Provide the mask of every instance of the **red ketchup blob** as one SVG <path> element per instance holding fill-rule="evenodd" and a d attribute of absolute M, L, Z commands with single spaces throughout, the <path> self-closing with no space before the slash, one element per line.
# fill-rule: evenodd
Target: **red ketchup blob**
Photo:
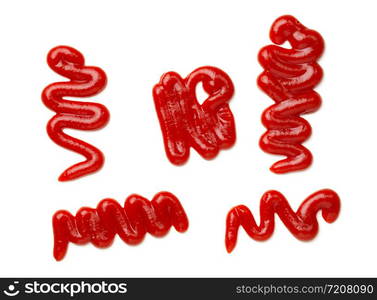
<path fill-rule="evenodd" d="M 83 130 L 95 130 L 104 127 L 109 119 L 109 112 L 105 106 L 97 103 L 73 101 L 64 99 L 64 97 L 88 97 L 96 95 L 105 88 L 107 81 L 106 75 L 103 70 L 97 67 L 85 66 L 84 57 L 80 52 L 73 48 L 66 46 L 59 46 L 50 50 L 47 56 L 47 62 L 50 68 L 59 74 L 71 80 L 69 81 L 52 83 L 45 88 L 42 93 L 42 100 L 47 107 L 57 113 L 47 124 L 47 132 L 50 138 L 57 144 L 65 148 L 83 155 L 86 159 L 85 161 L 75 164 L 64 171 L 59 178 L 60 181 L 66 181 L 78 178 L 87 174 L 95 172 L 101 168 L 104 162 L 104 156 L 100 150 L 93 146 L 83 141 L 68 135 L 63 132 L 64 128 Z"/>
<path fill-rule="evenodd" d="M 188 220 L 185 212 L 179 200 L 172 194 L 168 192 L 160 192 L 150 201 L 138 195 L 132 195 L 127 198 L 123 207 L 112 199 L 105 199 L 100 202 L 95 209 L 87 207 L 81 208 L 74 217 L 70 212 L 63 210 L 57 211 L 52 218 L 54 237 L 54 256 L 57 261 L 62 260 L 66 254 L 69 242 L 80 245 L 86 244 L 91 242 L 94 246 L 101 248 L 109 247 L 112 243 L 116 234 L 127 244 L 134 245 L 141 243 L 147 232 L 156 237 L 161 237 L 167 234 L 172 225 L 179 232 L 185 232 L 188 228 Z"/>
<path fill-rule="evenodd" d="M 323 73 L 321 68 L 316 62 L 324 51 L 324 41 L 319 33 L 307 28 L 292 16 L 282 16 L 273 23 L 270 32 L 270 38 L 273 43 L 280 45 L 287 41 L 291 44 L 292 50 L 274 45 L 270 45 L 263 48 L 259 51 L 258 59 L 264 70 L 257 79 L 258 86 L 276 103 L 266 109 L 262 115 L 262 122 L 268 131 L 260 138 L 260 147 L 268 153 L 287 156 L 287 158 L 274 163 L 270 169 L 276 173 L 285 173 L 308 168 L 312 162 L 312 155 L 310 151 L 300 144 L 311 136 L 311 125 L 299 115 L 313 112 L 319 109 L 321 102 L 321 96 L 312 89 L 321 81 Z"/>
<path fill-rule="evenodd" d="M 319 210 L 322 210 L 322 216 L 326 222 L 331 223 L 337 219 L 340 211 L 340 198 L 335 192 L 329 189 L 325 189 L 315 192 L 304 200 L 296 212 L 293 211 L 288 202 L 282 194 L 277 191 L 272 190 L 265 193 L 262 197 L 260 203 L 260 226 L 257 225 L 253 216 L 249 209 L 242 204 L 231 209 L 227 216 L 225 241 L 227 252 L 232 252 L 236 245 L 239 227 L 242 226 L 248 235 L 254 240 L 263 241 L 270 238 L 274 230 L 274 214 L 277 213 L 281 220 L 291 233 L 298 239 L 304 241 L 313 239 L 318 234 L 318 224 L 316 215 Z"/>
<path fill-rule="evenodd" d="M 160 82 L 154 87 L 153 94 L 156 110 L 159 120 L 163 136 L 166 154 L 171 163 L 178 165 L 184 164 L 189 158 L 190 147 L 193 147 L 204 159 L 211 159 L 218 155 L 219 149 L 225 149 L 230 147 L 234 144 L 236 139 L 234 118 L 228 104 L 234 93 L 234 86 L 229 76 L 221 70 L 215 67 L 205 66 L 195 70 L 184 79 L 178 74 L 174 72 L 165 73 L 161 78 Z M 202 83 L 204 91 L 208 94 L 208 98 L 200 105 L 196 96 L 196 86 L 200 83 Z"/>

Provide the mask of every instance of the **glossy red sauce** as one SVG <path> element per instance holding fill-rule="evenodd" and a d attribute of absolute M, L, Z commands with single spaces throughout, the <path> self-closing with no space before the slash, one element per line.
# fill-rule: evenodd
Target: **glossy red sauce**
<path fill-rule="evenodd" d="M 323 71 L 317 62 L 324 49 L 324 41 L 319 33 L 304 26 L 291 16 L 282 16 L 273 23 L 270 32 L 270 38 L 272 42 L 279 45 L 288 41 L 292 48 L 288 49 L 275 45 L 266 46 L 260 50 L 258 58 L 264 70 L 258 78 L 258 85 L 275 103 L 266 109 L 262 116 L 262 123 L 267 129 L 266 133 L 260 138 L 260 147 L 267 153 L 287 156 L 282 160 L 278 161 L 271 166 L 271 172 L 282 173 L 305 169 L 312 163 L 312 153 L 301 144 L 310 137 L 312 129 L 309 123 L 299 115 L 313 112 L 319 109 L 321 102 L 321 96 L 312 89 L 321 81 Z"/>
<path fill-rule="evenodd" d="M 155 106 L 163 136 L 166 154 L 168 158 L 173 164 L 178 165 L 184 164 L 189 158 L 190 147 L 194 148 L 204 159 L 213 159 L 218 153 L 220 149 L 225 149 L 231 147 L 235 142 L 236 136 L 234 119 L 228 104 L 233 95 L 234 91 L 233 83 L 228 75 L 218 68 L 206 66 L 196 69 L 184 79 L 178 74 L 174 72 L 165 73 L 158 84 L 153 88 L 153 94 Z M 205 91 L 209 97 L 200 105 L 196 96 L 196 87 L 201 82 Z"/>
<path fill-rule="evenodd" d="M 185 232 L 188 228 L 188 220 L 185 212 L 180 202 L 173 194 L 166 192 L 160 192 L 150 201 L 138 195 L 132 195 L 127 198 L 123 207 L 112 199 L 105 199 L 100 202 L 96 208 L 83 207 L 73 216 L 69 211 L 61 210 L 55 213 L 52 220 L 54 236 L 54 256 L 57 261 L 62 260 L 66 254 L 69 242 L 80 245 L 86 244 L 91 242 L 94 246 L 101 248 L 109 247 L 112 243 L 116 234 L 127 244 L 134 245 L 141 243 L 147 232 L 156 237 L 161 237 L 167 234 L 172 225 L 179 232 Z"/>
<path fill-rule="evenodd" d="M 322 210 L 322 216 L 326 222 L 331 223 L 337 219 L 340 211 L 340 198 L 335 192 L 329 189 L 323 189 L 312 194 L 304 200 L 296 212 L 293 211 L 285 197 L 277 191 L 272 190 L 265 193 L 262 197 L 260 203 L 260 225 L 257 225 L 252 213 L 246 206 L 242 205 L 237 206 L 231 209 L 227 216 L 225 241 L 227 252 L 232 252 L 236 245 L 239 227 L 242 226 L 248 235 L 254 240 L 263 241 L 269 239 L 273 233 L 275 221 L 274 220 L 274 214 L 276 213 L 287 228 L 297 239 L 305 241 L 313 239 L 318 234 L 318 223 L 316 215 L 319 210 Z"/>
<path fill-rule="evenodd" d="M 57 73 L 69 79 L 69 81 L 57 82 L 49 85 L 42 91 L 42 100 L 47 107 L 56 112 L 56 115 L 47 123 L 47 132 L 50 138 L 57 144 L 67 149 L 71 150 L 84 156 L 86 160 L 72 166 L 67 169 L 60 175 L 59 180 L 64 181 L 75 179 L 94 172 L 100 169 L 104 162 L 104 157 L 101 151 L 95 147 L 79 139 L 73 137 L 63 132 L 65 128 L 84 130 L 95 130 L 104 127 L 109 119 L 109 112 L 105 106 L 97 103 L 86 102 L 67 100 L 63 97 L 88 97 L 96 95 L 105 88 L 107 80 L 106 75 L 99 67 L 85 66 L 84 57 L 80 52 L 73 48 L 66 46 L 59 46 L 54 48 L 48 53 L 47 60 L 49 67 Z"/>

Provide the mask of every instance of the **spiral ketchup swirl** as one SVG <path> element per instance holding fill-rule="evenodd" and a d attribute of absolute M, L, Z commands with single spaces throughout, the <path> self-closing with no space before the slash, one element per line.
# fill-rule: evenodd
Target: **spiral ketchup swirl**
<path fill-rule="evenodd" d="M 215 67 L 205 66 L 195 70 L 184 79 L 178 74 L 174 72 L 165 73 L 161 78 L 159 83 L 154 87 L 153 92 L 154 101 L 163 136 L 166 154 L 171 163 L 178 165 L 184 164 L 189 158 L 190 147 L 193 147 L 204 159 L 211 159 L 218 155 L 219 149 L 225 149 L 231 147 L 235 142 L 236 137 L 234 119 L 228 104 L 234 93 L 234 86 L 229 76 L 223 71 Z M 208 93 L 208 98 L 200 105 L 196 96 L 196 86 L 201 82 L 206 93 Z"/>
<path fill-rule="evenodd" d="M 319 33 L 307 28 L 292 16 L 282 16 L 273 23 L 270 32 L 270 38 L 273 43 L 280 45 L 288 41 L 293 49 L 288 49 L 274 45 L 270 45 L 261 49 L 258 56 L 259 61 L 264 69 L 257 81 L 259 87 L 270 97 L 274 100 L 275 104 L 267 108 L 262 115 L 262 122 L 268 131 L 260 138 L 260 146 L 264 151 L 272 154 L 283 155 L 287 158 L 274 163 L 270 169 L 276 173 L 284 173 L 307 168 L 312 162 L 312 153 L 301 144 L 311 136 L 311 125 L 299 115 L 313 112 L 319 109 L 321 102 L 321 96 L 312 89 L 321 81 L 323 73 L 321 67 L 316 63 L 324 49 L 324 41 Z"/>
<path fill-rule="evenodd" d="M 136 194 L 132 195 L 127 198 L 123 207 L 112 199 L 104 199 L 98 204 L 96 209 L 85 207 L 81 208 L 74 216 L 67 211 L 63 210 L 57 211 L 54 215 L 52 220 L 54 236 L 54 256 L 57 261 L 62 260 L 66 254 L 69 242 L 80 245 L 82 245 L 90 242 L 97 247 L 102 248 L 109 247 L 112 243 L 116 234 L 127 244 L 134 245 L 141 243 L 144 237 L 147 232 L 156 237 L 161 237 L 167 234 L 172 225 L 179 232 L 185 232 L 188 227 L 188 220 L 185 212 L 179 200 L 172 194 L 168 192 L 160 192 L 150 201 Z"/>
<path fill-rule="evenodd" d="M 80 52 L 73 48 L 66 46 L 59 46 L 50 50 L 47 56 L 47 62 L 50 68 L 59 74 L 71 80 L 69 81 L 52 83 L 45 88 L 42 93 L 42 100 L 47 107 L 56 112 L 55 116 L 51 118 L 47 125 L 47 132 L 50 138 L 57 144 L 65 148 L 83 155 L 86 159 L 85 161 L 75 164 L 64 171 L 59 178 L 60 181 L 66 181 L 78 178 L 84 175 L 95 172 L 101 168 L 104 162 L 104 156 L 100 150 L 93 146 L 81 140 L 70 136 L 63 132 L 64 128 L 84 130 L 93 130 L 101 128 L 105 126 L 109 119 L 109 113 L 106 107 L 97 103 L 72 101 L 63 99 L 65 97 L 88 97 L 93 96 L 99 93 L 105 88 L 107 80 L 106 75 L 99 67 L 85 66 L 84 57 Z"/>
<path fill-rule="evenodd" d="M 227 216 L 225 241 L 227 252 L 232 252 L 236 245 L 239 227 L 242 226 L 248 235 L 254 240 L 263 241 L 271 237 L 274 230 L 274 214 L 277 213 L 281 220 L 288 229 L 297 239 L 305 241 L 313 239 L 318 232 L 318 224 L 316 215 L 319 210 L 322 210 L 322 216 L 326 222 L 331 223 L 337 219 L 340 211 L 340 198 L 335 192 L 329 189 L 325 189 L 315 192 L 304 200 L 296 212 L 294 212 L 283 195 L 277 191 L 272 190 L 265 193 L 262 197 L 260 203 L 260 226 L 257 225 L 253 216 L 249 209 L 242 204 L 231 209 Z"/>

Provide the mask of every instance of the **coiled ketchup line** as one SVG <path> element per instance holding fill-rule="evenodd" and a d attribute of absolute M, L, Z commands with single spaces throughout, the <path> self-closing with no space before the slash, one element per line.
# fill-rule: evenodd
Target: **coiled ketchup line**
<path fill-rule="evenodd" d="M 312 153 L 301 144 L 311 136 L 311 125 L 299 115 L 313 112 L 319 109 L 321 102 L 320 96 L 313 89 L 321 80 L 323 73 L 321 68 L 316 62 L 323 52 L 324 48 L 324 41 L 319 33 L 309 29 L 300 23 L 292 16 L 282 16 L 273 23 L 270 32 L 271 41 L 276 44 L 282 44 L 288 40 L 293 49 L 288 49 L 274 45 L 270 45 L 263 48 L 259 51 L 258 59 L 264 70 L 258 78 L 257 82 L 259 87 L 270 97 L 274 100 L 275 104 L 267 108 L 262 115 L 262 122 L 268 131 L 260 138 L 260 147 L 266 152 L 288 157 L 275 163 L 270 168 L 273 173 L 284 173 L 307 168 L 312 162 Z"/>
<path fill-rule="evenodd" d="M 95 209 L 87 207 L 81 208 L 74 217 L 70 212 L 63 210 L 57 211 L 52 218 L 54 237 L 54 256 L 57 261 L 62 260 L 66 254 L 69 242 L 76 244 L 81 245 L 91 242 L 95 246 L 101 248 L 109 247 L 112 243 L 116 234 L 127 244 L 134 245 L 141 243 L 147 232 L 156 237 L 161 237 L 167 234 L 172 225 L 179 232 L 185 232 L 188 228 L 188 219 L 184 210 L 178 199 L 172 194 L 168 192 L 160 192 L 150 201 L 136 194 L 132 195 L 127 198 L 123 207 L 112 199 L 105 199 L 100 202 Z"/>
<path fill-rule="evenodd" d="M 254 240 L 263 241 L 269 239 L 273 233 L 275 221 L 274 220 L 274 214 L 276 213 L 287 228 L 297 239 L 305 241 L 313 239 L 318 234 L 318 224 L 316 215 L 319 210 L 322 210 L 322 216 L 326 222 L 331 223 L 337 219 L 340 211 L 340 199 L 336 192 L 329 189 L 325 189 L 315 192 L 304 200 L 296 212 L 293 211 L 285 197 L 279 192 L 274 190 L 268 191 L 262 196 L 260 203 L 260 225 L 257 225 L 253 216 L 249 209 L 242 204 L 231 209 L 227 216 L 226 225 L 225 243 L 228 253 L 232 252 L 236 245 L 239 227 L 242 226 L 248 235 Z"/>
<path fill-rule="evenodd" d="M 205 66 L 195 70 L 184 79 L 178 74 L 174 72 L 165 73 L 161 78 L 159 83 L 153 88 L 153 94 L 155 106 L 163 136 L 166 155 L 172 164 L 179 165 L 185 164 L 189 157 L 190 147 L 193 147 L 204 159 L 211 159 L 218 155 L 219 149 L 225 149 L 231 147 L 235 142 L 236 137 L 234 119 L 228 104 L 234 93 L 234 86 L 229 76 L 223 71 L 215 67 Z M 205 91 L 209 97 L 200 105 L 196 96 L 196 86 L 201 82 Z"/>
<path fill-rule="evenodd" d="M 52 83 L 45 88 L 42 93 L 42 100 L 47 107 L 56 112 L 56 115 L 47 123 L 47 132 L 49 136 L 56 144 L 85 156 L 86 160 L 70 167 L 63 172 L 58 179 L 61 181 L 66 181 L 78 178 L 84 175 L 95 172 L 101 168 L 104 162 L 104 156 L 100 150 L 93 146 L 79 139 L 70 136 L 63 132 L 64 128 L 68 128 L 82 130 L 93 130 L 101 128 L 105 126 L 109 119 L 109 112 L 105 106 L 97 103 L 73 101 L 64 99 L 64 97 L 88 97 L 93 96 L 99 93 L 105 88 L 107 80 L 106 75 L 99 67 L 85 66 L 84 57 L 80 52 L 73 48 L 66 46 L 59 46 L 50 50 L 47 56 L 47 62 L 51 69 L 62 76 L 67 77 L 71 81 Z"/>

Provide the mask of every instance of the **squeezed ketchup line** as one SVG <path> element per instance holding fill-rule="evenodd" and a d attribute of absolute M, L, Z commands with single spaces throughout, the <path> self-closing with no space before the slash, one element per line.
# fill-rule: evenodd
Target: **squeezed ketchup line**
<path fill-rule="evenodd" d="M 270 97 L 274 100 L 275 104 L 267 108 L 262 115 L 262 122 L 268 131 L 260 138 L 260 147 L 267 153 L 287 156 L 287 158 L 274 163 L 270 168 L 272 172 L 283 173 L 305 169 L 312 163 L 312 153 L 301 144 L 311 136 L 311 125 L 299 115 L 313 112 L 319 109 L 321 102 L 321 96 L 312 89 L 321 81 L 323 73 L 321 68 L 316 62 L 323 52 L 324 48 L 324 41 L 319 33 L 309 29 L 300 23 L 292 16 L 282 16 L 273 23 L 270 32 L 271 41 L 276 44 L 282 44 L 288 41 L 293 49 L 288 49 L 274 45 L 270 45 L 263 48 L 259 51 L 258 59 L 264 70 L 258 78 L 257 82 L 259 87 Z"/>
<path fill-rule="evenodd" d="M 63 210 L 57 211 L 52 218 L 54 237 L 54 256 L 57 261 L 62 260 L 66 254 L 69 242 L 76 244 L 81 245 L 91 242 L 95 246 L 101 248 L 109 247 L 112 243 L 116 234 L 127 244 L 134 245 L 141 243 L 144 237 L 147 232 L 156 237 L 161 237 L 167 234 L 172 225 L 179 232 L 185 232 L 188 228 L 188 220 L 185 212 L 179 200 L 172 194 L 168 192 L 160 192 L 150 201 L 136 194 L 132 195 L 127 198 L 123 207 L 112 199 L 105 199 L 100 202 L 95 209 L 87 207 L 81 208 L 74 217 L 70 212 Z"/>
<path fill-rule="evenodd" d="M 211 159 L 218 155 L 219 149 L 225 149 L 231 147 L 235 142 L 236 137 L 234 119 L 228 104 L 234 93 L 234 86 L 229 76 L 223 71 L 215 67 L 205 66 L 195 70 L 184 79 L 178 74 L 174 72 L 165 73 L 161 78 L 159 83 L 153 88 L 153 94 L 155 106 L 163 136 L 166 155 L 172 164 L 179 165 L 185 164 L 189 157 L 190 147 L 193 147 L 204 159 Z M 196 98 L 196 87 L 201 81 L 204 89 L 208 96 L 201 106 Z"/>
<path fill-rule="evenodd" d="M 70 136 L 63 132 L 64 128 L 68 128 L 82 130 L 93 130 L 101 128 L 105 126 L 109 119 L 109 112 L 105 106 L 97 103 L 72 101 L 63 99 L 66 97 L 88 97 L 93 96 L 99 93 L 105 88 L 107 80 L 105 72 L 101 69 L 97 67 L 85 66 L 84 57 L 80 52 L 73 48 L 66 46 L 59 46 L 50 50 L 47 56 L 47 62 L 50 68 L 59 74 L 71 80 L 69 81 L 52 83 L 45 88 L 42 93 L 42 101 L 47 107 L 56 112 L 56 115 L 47 123 L 47 132 L 50 138 L 57 144 L 65 148 L 85 156 L 86 160 L 70 167 L 63 172 L 58 179 L 61 181 L 66 181 L 78 178 L 87 174 L 95 172 L 101 168 L 104 162 L 104 157 L 101 151 L 95 147 L 79 139 Z"/>
<path fill-rule="evenodd" d="M 274 214 L 276 213 L 287 228 L 297 239 L 305 241 L 313 239 L 318 234 L 318 224 L 316 215 L 319 210 L 322 210 L 322 216 L 326 222 L 331 223 L 337 219 L 340 211 L 340 199 L 336 192 L 329 189 L 324 189 L 316 192 L 311 195 L 304 200 L 296 212 L 293 211 L 285 197 L 277 191 L 272 190 L 265 193 L 262 197 L 260 203 L 260 226 L 257 225 L 251 212 L 246 206 L 242 205 L 237 206 L 231 209 L 227 216 L 225 242 L 228 253 L 232 252 L 236 245 L 239 227 L 242 226 L 248 235 L 254 240 L 263 241 L 269 239 L 273 233 L 275 221 L 274 220 Z"/>

